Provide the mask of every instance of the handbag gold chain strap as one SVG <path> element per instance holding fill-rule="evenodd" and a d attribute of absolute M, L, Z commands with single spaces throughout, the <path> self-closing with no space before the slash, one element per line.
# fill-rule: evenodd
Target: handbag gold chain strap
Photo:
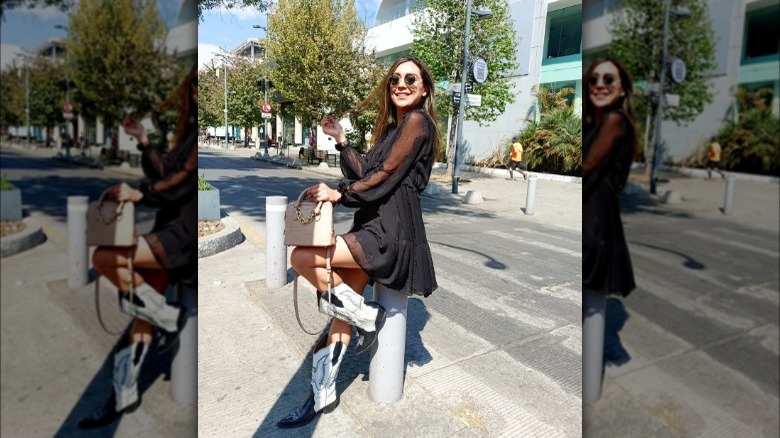
<path fill-rule="evenodd" d="M 102 206 L 102 202 L 96 206 L 97 210 L 97 217 L 99 222 L 104 225 L 108 225 L 116 221 L 122 216 L 124 203 L 120 203 L 119 206 L 110 217 L 106 219 L 104 216 Z"/>
<path fill-rule="evenodd" d="M 307 224 L 312 222 L 315 218 L 319 212 L 319 203 L 316 208 L 312 209 L 311 213 L 308 218 L 304 218 L 300 208 L 300 203 L 294 207 L 296 213 L 297 221 L 303 224 Z"/>

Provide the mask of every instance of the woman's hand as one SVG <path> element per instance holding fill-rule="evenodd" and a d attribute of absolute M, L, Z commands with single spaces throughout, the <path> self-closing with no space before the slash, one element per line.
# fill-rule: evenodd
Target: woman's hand
<path fill-rule="evenodd" d="M 342 197 L 341 193 L 334 189 L 329 188 L 326 184 L 322 183 L 309 187 L 306 191 L 306 196 L 313 199 L 318 202 L 326 202 L 338 203 Z"/>
<path fill-rule="evenodd" d="M 141 123 L 134 117 L 130 116 L 126 116 L 123 121 L 123 127 L 126 133 L 131 136 L 135 137 L 138 142 L 142 144 L 148 143 L 148 139 L 145 132 L 145 129 Z"/>
<path fill-rule="evenodd" d="M 135 203 L 139 202 L 143 197 L 143 193 L 138 190 L 131 187 L 127 184 L 123 182 L 114 186 L 109 189 L 109 196 L 110 196 L 119 202 L 129 201 Z"/>
<path fill-rule="evenodd" d="M 321 125 L 322 129 L 325 134 L 332 137 L 339 143 L 344 143 L 347 139 L 342 127 L 331 115 L 327 114 L 322 118 Z"/>

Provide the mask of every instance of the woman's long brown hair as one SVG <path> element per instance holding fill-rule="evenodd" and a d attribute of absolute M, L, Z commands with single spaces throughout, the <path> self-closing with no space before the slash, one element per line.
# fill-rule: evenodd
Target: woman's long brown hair
<path fill-rule="evenodd" d="M 638 139 L 636 125 L 636 114 L 633 102 L 633 83 L 630 75 L 624 65 L 617 59 L 610 57 L 602 57 L 595 60 L 588 68 L 583 76 L 583 83 L 585 87 L 584 98 L 583 125 L 583 132 L 588 132 L 589 128 L 593 128 L 599 121 L 595 120 L 595 109 L 590 99 L 590 95 L 589 91 L 590 87 L 588 80 L 597 66 L 605 62 L 611 62 L 617 69 L 620 77 L 621 85 L 625 93 L 618 105 L 627 118 L 632 130 L 632 150 L 636 153 L 638 145 Z"/>
<path fill-rule="evenodd" d="M 186 137 L 188 129 L 196 129 L 197 125 L 197 104 L 192 96 L 192 86 L 197 87 L 197 65 L 193 65 L 188 73 L 182 81 L 169 97 L 144 114 L 147 115 L 153 112 L 159 112 L 169 108 L 177 108 L 179 113 L 174 134 L 174 145 Z"/>
<path fill-rule="evenodd" d="M 440 135 L 437 120 L 434 97 L 434 84 L 430 72 L 422 61 L 412 56 L 405 56 L 396 60 L 390 67 L 382 80 L 366 99 L 357 104 L 359 109 L 376 104 L 378 113 L 375 122 L 375 126 L 372 135 L 372 142 L 376 144 L 386 132 L 389 126 L 396 126 L 401 122 L 397 119 L 397 113 L 395 105 L 392 101 L 389 80 L 399 65 L 406 62 L 413 62 L 420 70 L 424 86 L 427 88 L 427 96 L 422 96 L 418 106 L 432 119 L 434 142 L 434 151 L 438 151 L 440 140 Z"/>

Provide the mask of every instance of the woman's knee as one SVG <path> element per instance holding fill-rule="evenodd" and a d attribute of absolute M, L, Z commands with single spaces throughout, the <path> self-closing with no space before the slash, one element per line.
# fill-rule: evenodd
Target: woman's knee
<path fill-rule="evenodd" d="M 107 268 L 111 267 L 115 264 L 116 256 L 114 251 L 106 247 L 97 247 L 93 253 L 92 260 L 93 266 L 99 271 L 105 270 Z"/>
<path fill-rule="evenodd" d="M 309 267 L 311 259 L 311 252 L 309 248 L 301 247 L 295 247 L 292 251 L 290 257 L 291 264 L 295 270 L 300 272 L 302 267 L 303 268 Z"/>

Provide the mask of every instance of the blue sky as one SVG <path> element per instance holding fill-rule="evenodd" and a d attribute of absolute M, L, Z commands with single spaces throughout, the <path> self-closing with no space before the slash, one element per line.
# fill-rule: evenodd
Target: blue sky
<path fill-rule="evenodd" d="M 30 9 L 23 7 L 7 10 L 4 15 L 4 19 L 0 24 L 0 42 L 2 46 L 0 53 L 0 66 L 5 66 L 19 51 L 19 47 L 26 51 L 31 51 L 50 38 L 63 38 L 67 35 L 65 30 L 55 29 L 55 25 L 68 26 L 67 13 L 62 11 L 55 7 L 39 7 Z M 158 8 L 160 15 L 169 27 L 173 25 L 183 0 L 158 0 Z"/>
<path fill-rule="evenodd" d="M 265 38 L 265 32 L 261 29 L 253 29 L 254 24 L 266 26 L 266 14 L 252 8 L 243 9 L 217 9 L 204 13 L 204 20 L 198 25 L 198 59 L 199 67 L 208 64 L 220 47 L 231 50 L 248 38 Z M 354 0 L 358 15 L 368 25 L 372 25 L 374 16 L 381 0 Z"/>

